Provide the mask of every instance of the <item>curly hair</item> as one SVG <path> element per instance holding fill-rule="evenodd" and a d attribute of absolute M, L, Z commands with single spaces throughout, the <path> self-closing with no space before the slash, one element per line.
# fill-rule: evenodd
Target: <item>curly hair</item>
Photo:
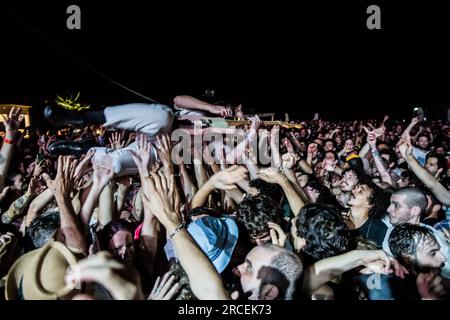
<path fill-rule="evenodd" d="M 249 182 L 249 186 L 255 188 L 259 191 L 260 194 L 266 195 L 268 196 L 275 201 L 279 201 L 282 198 L 284 194 L 282 188 L 277 184 L 273 183 L 269 183 L 261 179 L 257 178 L 258 179 L 254 179 Z"/>
<path fill-rule="evenodd" d="M 174 300 L 198 300 L 193 293 L 190 285 L 188 277 L 186 273 L 180 263 L 173 258 L 169 262 L 170 266 L 169 271 L 173 272 L 173 274 L 177 280 L 180 289 L 174 298 Z"/>
<path fill-rule="evenodd" d="M 316 203 L 304 206 L 300 211 L 298 218 L 296 220 L 297 236 L 305 239 L 306 244 L 302 251 L 315 260 L 319 260 L 338 255 L 346 252 L 356 247 L 350 231 L 337 207 L 326 204 Z"/>
<path fill-rule="evenodd" d="M 269 233 L 270 229 L 267 222 L 273 222 L 278 223 L 281 219 L 278 205 L 269 197 L 263 194 L 259 194 L 259 195 L 249 198 L 244 199 L 239 205 L 237 209 L 237 220 L 245 229 L 251 238 L 257 238 L 264 234 Z"/>

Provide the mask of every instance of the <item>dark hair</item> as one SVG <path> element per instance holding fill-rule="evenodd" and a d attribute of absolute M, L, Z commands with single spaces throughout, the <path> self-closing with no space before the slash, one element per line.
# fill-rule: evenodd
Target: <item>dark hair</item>
<path fill-rule="evenodd" d="M 269 232 L 268 222 L 272 222 L 279 223 L 280 217 L 278 205 L 269 197 L 263 194 L 259 194 L 259 195 L 249 198 L 244 199 L 238 206 L 236 214 L 237 214 L 237 221 L 242 224 L 250 236 L 254 238 Z"/>
<path fill-rule="evenodd" d="M 379 153 L 381 155 L 385 154 L 389 156 L 389 158 L 388 165 L 393 162 L 394 162 L 394 168 L 396 167 L 398 162 L 398 158 L 395 152 L 391 149 L 381 149 Z"/>
<path fill-rule="evenodd" d="M 348 168 L 347 168 L 342 171 L 341 176 L 343 177 L 345 174 L 346 173 L 350 171 L 354 173 L 357 177 L 358 181 L 358 184 L 368 183 L 368 178 L 365 174 L 363 168 L 358 168 L 350 166 L 352 167 Z M 360 158 L 359 160 L 361 160 Z"/>
<path fill-rule="evenodd" d="M 368 199 L 368 203 L 371 207 L 368 212 L 368 216 L 371 218 L 381 218 L 386 215 L 387 210 L 390 205 L 390 198 L 391 194 L 387 191 L 379 187 L 373 182 L 369 182 L 367 185 L 372 191 Z"/>
<path fill-rule="evenodd" d="M 276 253 L 271 260 L 269 265 L 261 267 L 257 275 L 261 280 L 260 288 L 267 284 L 271 284 L 276 285 L 279 290 L 279 293 L 276 299 L 279 300 L 292 300 L 296 296 L 299 285 L 303 275 L 303 265 L 301 260 L 292 252 L 284 248 L 269 243 L 265 243 L 262 248 Z"/>
<path fill-rule="evenodd" d="M 31 250 L 43 247 L 46 244 L 54 237 L 60 226 L 60 218 L 58 206 L 49 210 L 43 214 L 33 219 L 29 226 L 26 230 L 26 245 L 29 250 Z"/>
<path fill-rule="evenodd" d="M 284 194 L 284 193 L 281 187 L 277 184 L 273 183 L 269 183 L 261 179 L 257 178 L 258 179 L 254 179 L 249 182 L 249 186 L 258 189 L 259 193 L 262 194 L 269 196 L 270 198 L 276 202 L 279 202 L 282 198 Z"/>
<path fill-rule="evenodd" d="M 327 142 L 331 142 L 333 144 L 334 150 L 336 147 L 336 142 L 334 140 L 330 139 L 326 139 L 324 142 L 324 147 Z"/>
<path fill-rule="evenodd" d="M 207 207 L 196 207 L 188 212 L 187 217 L 187 221 L 188 223 L 192 222 L 192 217 L 204 214 L 206 214 L 210 216 L 219 218 L 224 216 L 215 210 L 211 208 Z"/>
<path fill-rule="evenodd" d="M 105 225 L 103 229 L 99 232 L 98 233 L 99 244 L 101 249 L 104 250 L 108 250 L 109 248 L 109 243 L 112 238 L 117 232 L 122 231 L 127 231 L 131 233 L 133 236 L 133 233 L 134 229 L 132 224 L 125 220 L 119 220 L 115 221 L 112 221 Z"/>
<path fill-rule="evenodd" d="M 409 255 L 414 256 L 416 253 L 418 248 L 423 245 L 426 241 L 434 243 L 437 243 L 437 241 L 433 234 L 431 230 L 425 227 L 418 225 L 414 225 L 406 223 L 395 226 L 389 237 L 388 243 L 393 256 L 403 262 L 403 255 Z"/>
<path fill-rule="evenodd" d="M 430 158 L 436 158 L 437 160 L 437 164 L 439 169 L 447 170 L 447 162 L 446 158 L 442 155 L 438 154 L 434 152 L 431 152 L 427 154 L 426 159 L 427 160 Z"/>
<path fill-rule="evenodd" d="M 336 152 L 337 151 L 331 150 L 327 150 L 329 151 L 324 151 L 323 156 L 324 159 L 327 153 L 332 153 L 334 155 L 335 159 L 335 160 L 339 160 L 339 156 L 338 155 Z"/>
<path fill-rule="evenodd" d="M 308 181 L 306 185 L 315 191 L 319 193 L 319 195 L 316 201 L 316 203 L 323 203 L 333 205 L 338 205 L 336 198 L 332 193 L 329 188 L 328 188 L 322 184 L 320 182 L 314 175 L 308 175 Z"/>
<path fill-rule="evenodd" d="M 350 235 L 350 231 L 337 207 L 325 204 L 316 203 L 306 205 L 301 209 L 298 217 L 296 220 L 297 236 L 305 239 L 306 243 L 303 251 L 315 260 L 319 260 L 345 253 L 353 248 L 354 244 Z"/>

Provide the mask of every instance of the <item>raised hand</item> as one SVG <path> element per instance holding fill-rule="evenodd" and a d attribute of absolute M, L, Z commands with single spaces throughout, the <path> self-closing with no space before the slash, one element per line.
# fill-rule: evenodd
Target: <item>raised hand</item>
<path fill-rule="evenodd" d="M 412 117 L 411 123 L 413 126 L 417 125 L 420 121 L 419 117 L 414 117 L 413 119 Z"/>
<path fill-rule="evenodd" d="M 285 232 L 283 230 L 280 225 L 277 224 L 272 222 L 268 222 L 268 223 L 270 230 L 270 234 L 272 242 L 272 244 L 277 245 L 281 247 L 285 247 L 287 236 Z"/>
<path fill-rule="evenodd" d="M 230 190 L 236 188 L 235 184 L 240 181 L 246 178 L 247 169 L 241 166 L 234 165 L 224 170 L 218 172 L 211 177 L 208 181 L 214 188 L 222 190 Z"/>
<path fill-rule="evenodd" d="M 56 197 L 59 196 L 66 198 L 70 198 L 71 194 L 74 190 L 77 183 L 75 175 L 75 171 L 77 164 L 77 160 L 70 156 L 59 156 L 58 161 L 57 173 L 54 180 L 48 179 L 46 181 L 47 185 Z"/>
<path fill-rule="evenodd" d="M 442 283 L 442 277 L 438 273 L 433 271 L 428 273 L 421 273 L 417 276 L 416 283 L 418 291 L 422 299 L 427 300 L 439 300 L 444 298 L 447 293 Z"/>
<path fill-rule="evenodd" d="M 150 153 L 152 150 L 152 146 L 145 135 L 139 135 L 137 138 L 138 148 L 129 150 L 135 163 L 136 163 L 141 179 L 144 177 L 148 177 L 148 169 L 150 158 Z"/>
<path fill-rule="evenodd" d="M 251 121 L 250 131 L 254 132 L 256 133 L 261 125 L 262 125 L 262 121 L 257 115 L 253 117 L 250 117 L 247 119 Z"/>
<path fill-rule="evenodd" d="M 171 149 L 170 138 L 168 134 L 164 134 L 157 136 L 157 141 L 155 144 L 159 160 L 163 166 L 167 174 L 169 175 L 173 173 L 173 165 L 171 157 Z"/>
<path fill-rule="evenodd" d="M 85 156 L 79 163 L 75 170 L 75 175 L 78 177 L 80 177 L 86 174 L 90 169 L 90 161 L 94 155 L 95 153 L 95 149 L 90 149 Z"/>
<path fill-rule="evenodd" d="M 5 186 L 0 194 L 0 202 L 4 199 L 6 195 L 10 188 L 11 187 L 7 186 L 6 187 Z"/>
<path fill-rule="evenodd" d="M 34 176 L 33 176 L 30 181 L 29 186 L 28 184 L 27 194 L 31 195 L 35 195 L 38 194 L 41 189 L 41 187 L 38 181 L 39 179 L 38 177 Z"/>
<path fill-rule="evenodd" d="M 144 178 L 143 181 L 144 186 L 142 196 L 143 205 L 167 228 L 172 229 L 180 224 L 181 218 L 179 214 L 179 202 L 175 193 L 176 185 L 174 176 L 166 177 L 160 169 L 158 172 L 152 172 L 149 177 Z"/>
<path fill-rule="evenodd" d="M 213 106 L 215 107 L 211 109 L 210 112 L 224 118 L 230 117 L 232 116 L 232 112 L 231 108 L 230 108 L 223 106 Z"/>
<path fill-rule="evenodd" d="M 114 150 L 118 150 L 124 147 L 125 143 L 125 141 L 124 141 L 121 133 L 117 132 L 113 132 L 111 136 L 111 138 L 109 138 L 109 141 L 112 149 Z"/>
<path fill-rule="evenodd" d="M 397 144 L 397 148 L 398 147 L 401 154 L 404 159 L 407 159 L 412 157 L 413 147 L 409 138 L 405 139 L 401 138 Z"/>
<path fill-rule="evenodd" d="M 12 233 L 8 232 L 7 233 L 0 235 L 0 266 L 1 264 L 3 255 L 5 255 L 7 251 L 9 244 L 11 243 L 14 236 Z"/>
<path fill-rule="evenodd" d="M 176 294 L 180 287 L 179 283 L 175 281 L 175 277 L 171 271 L 169 271 L 164 275 L 162 279 L 158 276 L 156 280 L 153 288 L 147 300 L 171 300 Z"/>
<path fill-rule="evenodd" d="M 282 164 L 283 168 L 288 169 L 286 170 L 291 170 L 300 159 L 300 157 L 295 153 L 288 152 L 288 153 L 283 154 L 282 159 Z"/>
<path fill-rule="evenodd" d="M 9 115 L 5 115 L 1 114 L 0 115 L 2 117 L 4 128 L 5 126 L 6 131 L 17 131 L 17 130 L 20 126 L 24 118 L 24 117 L 20 108 L 15 108 L 15 107 L 10 110 Z"/>
<path fill-rule="evenodd" d="M 270 132 L 270 136 L 271 142 L 275 141 L 278 138 L 280 130 L 280 126 L 278 125 L 274 125 L 276 126 L 273 126 L 271 131 Z"/>
<path fill-rule="evenodd" d="M 100 186 L 101 189 L 109 183 L 112 179 L 114 175 L 114 170 L 113 172 L 112 164 L 108 165 L 110 166 L 103 166 L 95 165 L 92 177 L 93 181 L 94 184 Z"/>
<path fill-rule="evenodd" d="M 263 180 L 269 183 L 279 183 L 283 180 L 285 176 L 277 169 L 272 167 L 268 167 L 270 168 L 265 168 L 260 170 L 258 174 L 258 177 Z"/>

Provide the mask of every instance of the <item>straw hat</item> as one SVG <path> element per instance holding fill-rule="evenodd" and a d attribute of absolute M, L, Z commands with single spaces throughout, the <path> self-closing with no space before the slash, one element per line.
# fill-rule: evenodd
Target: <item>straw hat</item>
<path fill-rule="evenodd" d="M 14 300 L 18 299 L 29 300 L 55 300 L 59 298 L 69 297 L 78 292 L 73 288 L 68 286 L 65 281 L 65 277 L 67 268 L 76 264 L 78 259 L 75 254 L 61 242 L 52 241 L 41 248 L 27 253 L 18 259 L 11 268 L 6 278 L 5 296 L 7 300 Z"/>

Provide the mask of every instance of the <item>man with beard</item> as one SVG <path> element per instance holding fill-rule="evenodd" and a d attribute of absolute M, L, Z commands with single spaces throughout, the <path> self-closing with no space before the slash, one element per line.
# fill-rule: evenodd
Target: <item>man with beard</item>
<path fill-rule="evenodd" d="M 341 193 L 340 194 L 336 196 L 336 198 L 339 203 L 344 209 L 348 209 L 348 202 L 352 193 L 352 192 L 359 184 L 361 179 L 360 178 L 357 171 L 352 169 L 347 169 L 343 171 L 342 178 L 340 182 L 340 189 Z"/>
<path fill-rule="evenodd" d="M 406 292 L 409 298 L 413 297 L 417 292 L 414 287 L 417 287 L 418 292 L 422 298 L 424 298 L 423 289 L 421 283 L 423 276 L 429 277 L 434 286 L 433 290 L 427 291 L 434 291 L 433 296 L 439 298 L 446 294 L 444 287 L 441 283 L 442 279 L 439 275 L 448 258 L 441 252 L 441 246 L 429 228 L 422 226 L 405 223 L 398 225 L 393 229 L 389 238 L 389 246 L 393 256 L 401 262 L 409 270 L 409 276 L 406 280 L 402 282 L 402 295 Z M 410 285 L 412 290 L 403 290 Z"/>
<path fill-rule="evenodd" d="M 450 278 L 450 266 L 448 262 L 449 247 L 447 242 L 444 238 L 442 234 L 432 227 L 420 223 L 420 219 L 425 214 L 428 202 L 424 193 L 416 188 L 404 188 L 395 192 L 391 197 L 391 204 L 387 210 L 388 212 L 387 218 L 384 222 L 389 226 L 383 243 L 383 250 L 391 254 L 389 242 L 391 233 L 396 226 L 407 223 L 413 225 L 425 227 L 431 232 L 436 239 L 440 247 L 440 251 L 446 259 L 446 262 L 442 272 L 443 277 Z"/>

